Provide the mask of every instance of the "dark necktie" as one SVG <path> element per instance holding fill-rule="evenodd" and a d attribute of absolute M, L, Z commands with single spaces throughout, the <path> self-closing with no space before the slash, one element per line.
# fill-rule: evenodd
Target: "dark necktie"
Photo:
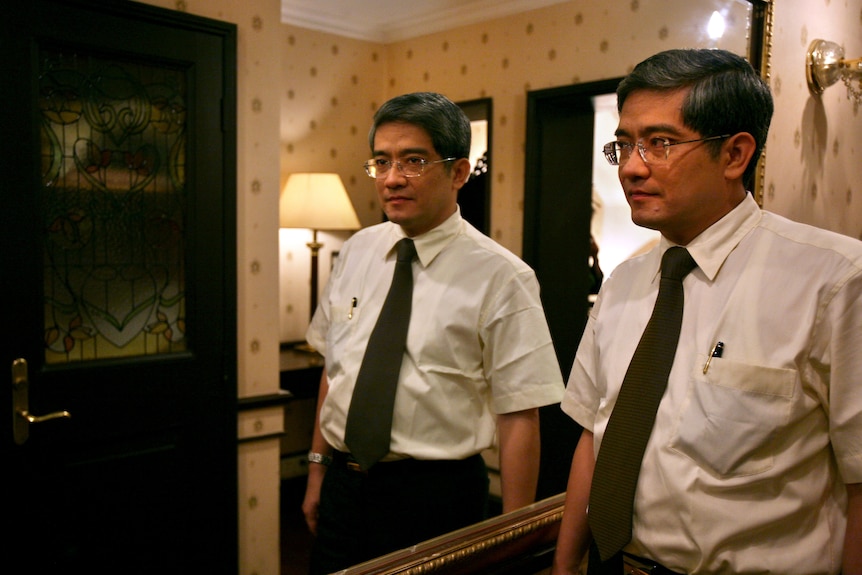
<path fill-rule="evenodd" d="M 681 247 L 672 247 L 666 251 L 662 259 L 660 287 L 653 312 L 632 358 L 600 447 L 592 480 L 588 519 L 593 536 L 603 562 L 616 555 L 631 539 L 633 502 L 644 451 L 653 427 L 656 412 L 665 390 L 678 343 L 683 311 L 683 293 L 682 280 L 696 265 L 687 250 Z"/>
<path fill-rule="evenodd" d="M 367 470 L 389 452 L 395 395 L 404 352 L 411 311 L 413 282 L 412 261 L 417 254 L 412 239 L 404 238 L 397 245 L 397 258 L 392 283 L 375 326 L 369 339 L 354 389 L 346 423 L 345 441 L 352 455 L 363 469 Z"/>

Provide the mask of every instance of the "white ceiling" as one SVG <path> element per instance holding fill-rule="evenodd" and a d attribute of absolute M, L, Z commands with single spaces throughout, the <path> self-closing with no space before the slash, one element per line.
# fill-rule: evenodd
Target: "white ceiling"
<path fill-rule="evenodd" d="M 389 43 L 528 11 L 569 0 L 401 0 L 281 0 L 281 19 L 283 23 L 330 33 L 346 37 L 383 43 Z"/>

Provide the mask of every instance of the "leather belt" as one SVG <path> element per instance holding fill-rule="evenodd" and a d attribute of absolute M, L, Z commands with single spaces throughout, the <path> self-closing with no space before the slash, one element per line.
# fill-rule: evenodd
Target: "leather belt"
<path fill-rule="evenodd" d="M 472 473 L 480 469 L 484 470 L 484 462 L 480 453 L 461 460 L 420 460 L 408 457 L 400 459 L 388 460 L 384 459 L 373 466 L 370 471 L 364 470 L 350 453 L 334 450 L 332 454 L 333 466 L 355 473 L 367 475 L 403 475 L 408 476 L 413 474 L 428 473 L 441 473 L 445 474 L 454 473 Z"/>
<path fill-rule="evenodd" d="M 624 567 L 624 575 L 682 575 L 667 568 L 649 559 L 644 558 L 632 555 L 628 553 L 624 553 L 623 561 Z"/>
<path fill-rule="evenodd" d="M 350 471 L 365 474 L 367 474 L 367 471 L 362 469 L 359 463 L 348 453 L 335 450 L 333 453 L 333 463 L 343 467 Z"/>

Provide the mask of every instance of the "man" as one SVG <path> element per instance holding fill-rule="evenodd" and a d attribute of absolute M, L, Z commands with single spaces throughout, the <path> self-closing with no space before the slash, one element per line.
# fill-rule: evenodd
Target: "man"
<path fill-rule="evenodd" d="M 535 499 L 540 448 L 538 407 L 560 402 L 564 388 L 541 303 L 535 274 L 527 265 L 462 219 L 456 202 L 458 192 L 469 176 L 470 122 L 459 107 L 438 93 L 417 93 L 397 97 L 384 104 L 375 115 L 369 137 L 372 158 L 364 167 L 374 181 L 387 222 L 363 229 L 345 242 L 306 337 L 325 357 L 303 512 L 316 539 L 312 553 L 312 573 L 329 573 L 484 519 L 489 480 L 481 452 L 499 440 L 503 512 L 527 505 Z M 410 237 L 417 253 L 412 262 L 413 293 L 409 327 L 398 376 L 388 452 L 379 462 L 369 464 L 352 451 L 347 429 L 352 421 L 350 412 L 364 355 L 394 275 L 396 245 Z M 368 426 L 387 414 L 375 413 L 359 421 L 358 427 Z"/>
<path fill-rule="evenodd" d="M 657 54 L 638 65 L 618 86 L 619 124 L 615 140 L 604 148 L 609 161 L 615 165 L 635 223 L 661 232 L 661 243 L 649 253 L 622 264 L 603 285 L 576 356 L 561 408 L 585 428 L 573 458 L 553 571 L 555 575 L 577 573 L 584 556 L 589 555 L 589 573 L 622 573 L 623 564 L 657 566 L 629 572 L 707 574 L 862 574 L 862 262 L 862 242 L 800 224 L 761 210 L 746 189 L 765 141 L 773 106 L 768 87 L 743 58 L 720 50 L 673 50 Z M 661 257 L 672 246 L 685 246 L 697 266 L 682 279 L 684 301 L 679 340 L 644 453 L 635 490 L 630 539 L 621 553 L 597 540 L 595 526 L 609 516 L 589 494 L 615 488 L 618 477 L 605 478 L 601 488 L 592 483 L 620 394 L 627 368 L 656 301 Z M 633 424 L 620 419 L 620 430 Z"/>

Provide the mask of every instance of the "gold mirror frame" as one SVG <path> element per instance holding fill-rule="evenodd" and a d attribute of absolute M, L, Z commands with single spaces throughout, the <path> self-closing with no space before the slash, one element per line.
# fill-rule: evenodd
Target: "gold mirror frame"
<path fill-rule="evenodd" d="M 493 569 L 495 573 L 538 573 L 544 568 L 537 566 L 533 572 L 529 570 L 531 559 L 549 566 L 563 513 L 565 493 L 561 493 L 526 507 L 465 528 L 341 571 L 338 575 L 423 575 L 432 574 L 463 575 L 488 572 Z M 768 83 L 770 76 L 774 0 L 747 0 L 752 4 L 751 35 L 749 42 L 749 61 Z M 758 162 L 753 192 L 758 204 L 762 206 L 766 150 Z"/>
<path fill-rule="evenodd" d="M 768 84 L 771 76 L 771 61 L 773 26 L 773 20 L 774 0 L 749 0 L 752 4 L 752 19 L 751 36 L 749 46 L 749 60 Z M 766 150 L 765 146 L 758 162 L 752 193 L 759 206 L 763 207 Z"/>
<path fill-rule="evenodd" d="M 465 528 L 341 571 L 338 575 L 423 575 L 431 573 L 444 573 L 451 575 L 488 572 L 495 565 L 517 565 L 514 572 L 524 572 L 525 566 L 520 559 L 527 555 L 540 556 L 553 551 L 562 516 L 565 493 L 561 493 L 523 508 Z"/>

